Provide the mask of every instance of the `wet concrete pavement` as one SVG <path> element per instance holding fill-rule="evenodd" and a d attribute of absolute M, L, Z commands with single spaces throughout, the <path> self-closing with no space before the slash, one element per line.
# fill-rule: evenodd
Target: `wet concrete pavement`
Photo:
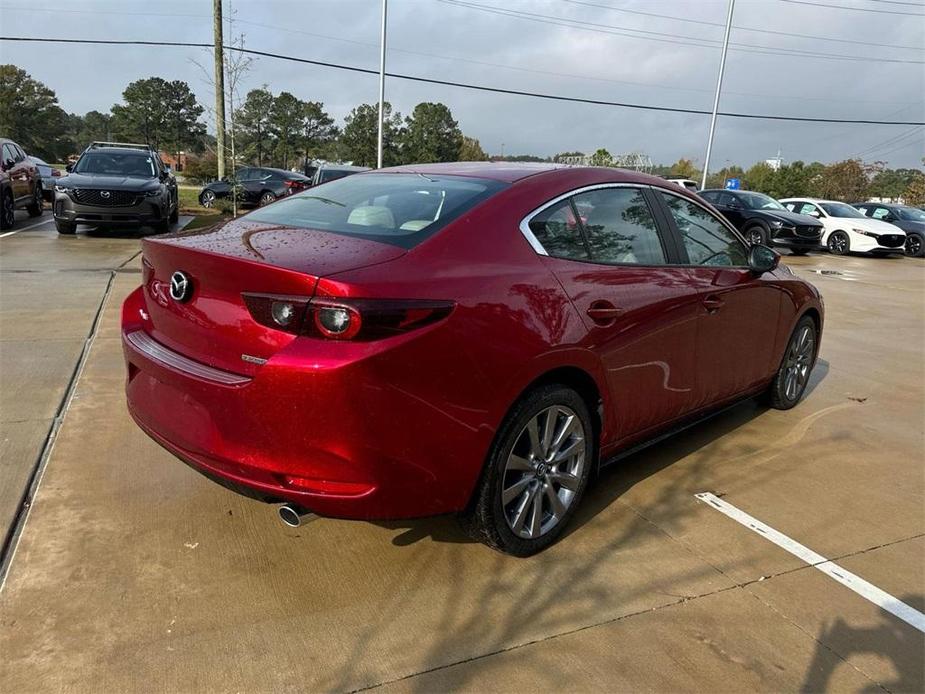
<path fill-rule="evenodd" d="M 137 238 L 83 237 L 60 239 L 42 226 L 0 240 L 0 384 L 3 434 L 0 521 L 10 521 L 59 407 L 62 421 L 0 596 L 0 690 L 256 691 L 353 690 L 375 687 L 404 691 L 557 689 L 659 691 L 686 689 L 923 691 L 924 634 L 696 499 L 693 494 L 708 490 L 921 611 L 925 604 L 925 262 L 909 259 L 815 256 L 785 260 L 823 290 L 828 312 L 820 359 L 807 400 L 790 412 L 774 412 L 749 401 L 602 473 L 565 540 L 541 555 L 527 560 L 506 558 L 464 538 L 451 517 L 382 525 L 321 519 L 296 530 L 281 526 L 271 507 L 236 496 L 192 472 L 143 435 L 125 413 L 118 325 L 120 300 L 139 283 Z M 66 407 L 60 404 L 88 338 L 87 357 Z"/>

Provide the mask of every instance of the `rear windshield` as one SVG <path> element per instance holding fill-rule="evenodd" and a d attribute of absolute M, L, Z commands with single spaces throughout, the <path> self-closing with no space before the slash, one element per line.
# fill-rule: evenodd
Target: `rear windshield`
<path fill-rule="evenodd" d="M 454 176 L 409 174 L 367 174 L 353 175 L 315 187 L 248 214 L 248 220 L 296 227 L 317 229 L 384 242 L 406 248 L 411 248 L 508 184 L 497 181 Z"/>
<path fill-rule="evenodd" d="M 132 153 L 114 153 L 90 152 L 81 157 L 74 168 L 75 172 L 85 174 L 95 174 L 150 178 L 156 175 L 154 163 L 152 157 L 146 154 Z"/>

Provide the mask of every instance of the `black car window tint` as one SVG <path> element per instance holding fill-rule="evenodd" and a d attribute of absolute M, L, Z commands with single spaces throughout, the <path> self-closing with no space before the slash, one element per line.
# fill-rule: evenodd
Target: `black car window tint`
<path fill-rule="evenodd" d="M 529 228 L 549 256 L 562 258 L 586 261 L 590 259 L 589 250 L 585 243 L 578 220 L 570 200 L 565 199 L 547 208 L 532 218 L 529 223 Z"/>
<path fill-rule="evenodd" d="M 667 263 L 666 255 L 661 243 L 655 219 L 640 189 L 620 187 L 596 190 L 574 196 L 573 200 L 576 208 L 580 211 L 581 219 L 586 234 L 592 261 L 610 264 L 663 265 Z"/>
<path fill-rule="evenodd" d="M 5 143 L 2 148 L 2 156 L 4 165 L 7 161 L 11 160 L 15 161 L 15 156 L 11 146 Z"/>
<path fill-rule="evenodd" d="M 694 265 L 724 266 L 743 267 L 747 265 L 747 253 L 744 245 L 732 231 L 710 213 L 700 206 L 674 195 L 659 193 L 669 209 L 679 231 L 690 262 Z"/>

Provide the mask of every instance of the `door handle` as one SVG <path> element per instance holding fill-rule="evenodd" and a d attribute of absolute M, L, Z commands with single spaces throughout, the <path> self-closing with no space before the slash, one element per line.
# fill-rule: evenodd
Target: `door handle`
<path fill-rule="evenodd" d="M 719 295 L 712 294 L 705 297 L 702 302 L 708 313 L 715 313 L 721 309 L 725 302 Z"/>
<path fill-rule="evenodd" d="M 594 323 L 603 326 L 611 325 L 617 317 L 623 312 L 623 309 L 614 306 L 611 302 L 604 300 L 596 300 L 587 308 L 586 313 Z"/>

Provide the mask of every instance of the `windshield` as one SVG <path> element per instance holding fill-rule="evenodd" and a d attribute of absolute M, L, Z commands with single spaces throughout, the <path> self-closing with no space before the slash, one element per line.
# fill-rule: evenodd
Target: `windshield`
<path fill-rule="evenodd" d="M 841 203 L 820 203 L 820 207 L 829 215 L 833 217 L 844 218 L 865 218 L 865 215 L 855 208 L 847 204 Z"/>
<path fill-rule="evenodd" d="M 744 205 L 748 209 L 752 209 L 759 210 L 763 209 L 784 210 L 785 208 L 776 200 L 764 194 L 751 193 L 740 193 L 736 196 Z"/>
<path fill-rule="evenodd" d="M 914 208 L 900 207 L 897 210 L 900 218 L 904 220 L 911 221 L 925 222 L 925 211 L 919 210 Z"/>
<path fill-rule="evenodd" d="M 412 247 L 479 203 L 505 187 L 504 183 L 491 180 L 452 176 L 408 173 L 404 174 L 370 174 L 352 175 L 318 186 L 260 209 L 247 216 L 249 220 L 296 227 L 317 229 L 343 234 L 358 236 L 407 248 Z"/>
<path fill-rule="evenodd" d="M 125 176 L 150 178 L 156 176 L 154 163 L 150 155 L 132 152 L 105 153 L 101 152 L 88 152 L 81 157 L 74 168 L 75 173 Z"/>

